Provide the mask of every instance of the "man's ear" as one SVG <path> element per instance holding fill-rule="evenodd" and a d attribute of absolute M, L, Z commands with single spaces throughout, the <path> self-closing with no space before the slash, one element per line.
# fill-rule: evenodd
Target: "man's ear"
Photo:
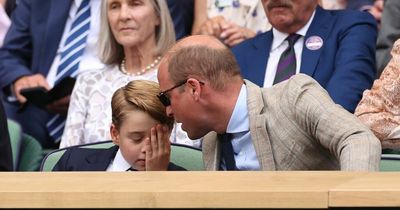
<path fill-rule="evenodd" d="M 201 86 L 200 82 L 196 79 L 192 78 L 189 78 L 187 81 L 187 87 L 190 88 L 190 93 L 194 96 L 195 100 L 198 100 L 201 94 Z"/>
<path fill-rule="evenodd" d="M 115 143 L 113 144 L 119 145 L 119 131 L 114 124 L 111 124 L 110 128 L 110 132 L 112 140 Z"/>

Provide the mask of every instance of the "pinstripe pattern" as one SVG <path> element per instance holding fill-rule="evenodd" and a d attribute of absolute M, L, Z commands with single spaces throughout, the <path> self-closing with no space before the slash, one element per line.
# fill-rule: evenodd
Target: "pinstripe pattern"
<path fill-rule="evenodd" d="M 89 33 L 90 25 L 90 7 L 89 0 L 83 0 L 77 11 L 76 15 L 73 21 L 70 29 L 67 35 L 67 39 L 65 40 L 64 47 L 62 48 L 60 57 L 61 57 L 57 72 L 55 79 L 55 85 L 59 82 L 64 78 L 68 76 L 76 77 L 78 71 L 79 64 L 83 53 L 86 46 L 86 40 Z M 57 114 L 50 119 L 46 125 L 50 135 L 55 142 L 59 142 L 61 138 L 65 123 L 65 117 Z"/>

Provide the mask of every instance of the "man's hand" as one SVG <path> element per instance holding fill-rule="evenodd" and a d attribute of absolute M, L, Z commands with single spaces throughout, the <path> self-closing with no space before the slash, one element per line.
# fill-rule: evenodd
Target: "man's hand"
<path fill-rule="evenodd" d="M 170 154 L 171 150 L 169 138 L 170 135 L 168 129 L 165 125 L 159 125 L 159 124 L 152 128 L 151 129 L 151 135 L 150 139 L 146 139 L 146 171 L 165 171 L 168 169 L 168 165 L 170 160 Z"/>
<path fill-rule="evenodd" d="M 249 38 L 253 38 L 256 34 L 255 32 L 249 29 L 240 26 L 234 23 L 230 22 L 227 22 L 222 25 L 222 32 L 219 37 L 224 43 L 230 47 L 232 47 Z"/>
<path fill-rule="evenodd" d="M 36 87 L 41 86 L 48 90 L 50 89 L 49 84 L 48 84 L 46 79 L 45 78 L 42 74 L 34 74 L 36 75 L 24 76 L 23 76 L 16 80 L 13 84 L 13 90 L 12 90 L 16 97 L 18 101 L 22 104 L 23 104 L 28 100 L 23 96 L 19 93 L 22 89 Z"/>
<path fill-rule="evenodd" d="M 217 37 L 219 37 L 222 31 L 222 25 L 227 23 L 224 17 L 222 16 L 217 16 L 212 18 L 211 18 L 204 22 L 201 26 L 197 34 L 214 36 Z"/>
<path fill-rule="evenodd" d="M 46 107 L 50 112 L 62 115 L 62 116 L 66 116 L 67 114 L 68 109 L 70 100 L 70 95 L 68 95 L 49 104 Z"/>
<path fill-rule="evenodd" d="M 376 20 L 378 24 L 380 24 L 383 10 L 384 5 L 384 1 L 382 0 L 375 0 L 374 4 L 369 11 L 369 13 L 371 13 L 374 17 Z"/>

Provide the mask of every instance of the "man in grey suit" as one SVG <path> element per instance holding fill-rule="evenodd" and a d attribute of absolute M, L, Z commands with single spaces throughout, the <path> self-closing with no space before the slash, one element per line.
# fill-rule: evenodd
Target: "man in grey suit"
<path fill-rule="evenodd" d="M 192 36 L 184 39 L 176 44 L 163 59 L 159 67 L 158 78 L 161 91 L 158 98 L 166 107 L 167 113 L 182 123 L 182 127 L 191 139 L 203 138 L 203 159 L 207 170 L 336 170 L 375 171 L 379 169 L 381 146 L 379 140 L 354 116 L 340 106 L 335 104 L 324 89 L 310 77 L 303 74 L 296 75 L 287 81 L 269 88 L 261 88 L 241 77 L 238 65 L 230 50 L 217 39 L 207 36 Z"/>

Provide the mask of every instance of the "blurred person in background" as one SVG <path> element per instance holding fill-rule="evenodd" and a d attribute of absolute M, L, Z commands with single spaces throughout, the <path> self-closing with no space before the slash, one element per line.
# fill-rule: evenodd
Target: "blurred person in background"
<path fill-rule="evenodd" d="M 228 46 L 232 47 L 247 39 L 255 36 L 256 34 L 264 32 L 272 27 L 268 22 L 263 9 L 262 4 L 259 0 L 195 0 L 195 12 L 192 34 L 197 35 L 201 34 L 214 36 L 222 41 Z"/>
<path fill-rule="evenodd" d="M 313 77 L 320 85 L 326 89 L 333 100 L 352 113 L 360 100 L 364 90 L 371 87 L 376 76 L 375 55 L 377 31 L 375 19 L 369 13 L 350 10 L 326 10 L 320 7 L 317 0 L 292 0 L 288 1 L 276 0 L 262 0 L 266 14 L 273 29 L 243 42 L 232 49 L 240 66 L 242 76 L 262 87 L 268 87 L 290 78 L 293 74 L 303 73 Z"/>
<path fill-rule="evenodd" d="M 27 103 L 27 99 L 21 95 L 21 90 L 27 88 L 42 87 L 48 90 L 68 76 L 76 77 L 77 75 L 90 69 L 100 69 L 104 66 L 97 56 L 96 46 L 98 42 L 99 32 L 100 6 L 101 0 L 54 0 L 50 1 L 34 0 L 19 0 L 16 8 L 13 12 L 10 29 L 7 33 L 3 46 L 0 50 L 0 87 L 3 93 L 3 99 L 4 107 L 8 117 L 15 120 L 21 125 L 24 132 L 32 136 L 40 142 L 44 148 L 57 148 L 60 140 L 69 103 L 69 95 L 58 100 L 43 109 Z"/>

